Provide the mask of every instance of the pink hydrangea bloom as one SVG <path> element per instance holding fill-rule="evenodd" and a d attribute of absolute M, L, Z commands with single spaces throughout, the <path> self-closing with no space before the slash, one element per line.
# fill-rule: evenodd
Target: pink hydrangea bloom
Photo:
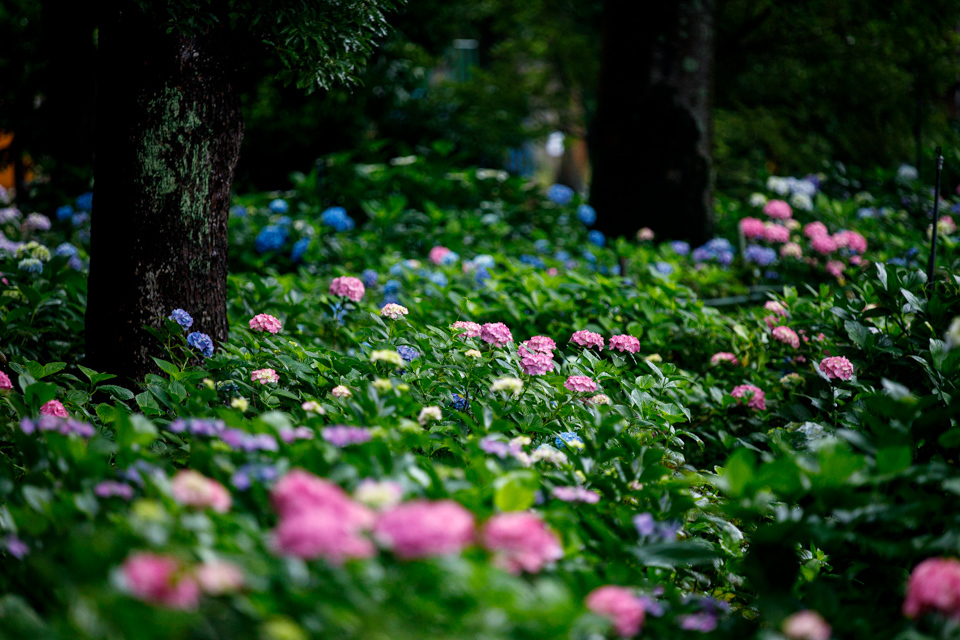
<path fill-rule="evenodd" d="M 123 564 L 120 571 L 123 583 L 129 593 L 134 597 L 148 603 L 181 610 L 192 610 L 198 606 L 200 591 L 198 584 L 182 568 L 174 557 L 142 552 L 132 554 Z"/>
<path fill-rule="evenodd" d="M 842 356 L 836 356 L 834 357 L 827 357 L 822 360 L 819 365 L 820 371 L 832 379 L 849 380 L 853 375 L 853 365 L 848 359 Z"/>
<path fill-rule="evenodd" d="M 648 227 L 644 227 L 638 231 L 637 236 L 640 241 L 649 241 L 654 239 L 655 235 L 653 231 Z"/>
<path fill-rule="evenodd" d="M 400 318 L 402 316 L 408 315 L 409 311 L 406 307 L 395 303 L 388 303 L 381 309 L 380 314 L 383 317 L 388 317 L 395 320 Z"/>
<path fill-rule="evenodd" d="M 502 323 L 486 323 L 481 327 L 480 338 L 485 342 L 499 346 L 504 346 L 513 341 L 512 335 L 508 327 Z"/>
<path fill-rule="evenodd" d="M 362 298 L 365 292 L 365 288 L 361 280 L 354 277 L 345 276 L 335 278 L 331 283 L 329 290 L 330 294 L 347 298 L 354 302 L 359 302 Z"/>
<path fill-rule="evenodd" d="M 462 330 L 458 337 L 467 338 L 479 337 L 481 333 L 481 326 L 477 323 L 466 321 L 458 321 L 451 325 L 451 330 L 456 331 Z"/>
<path fill-rule="evenodd" d="M 768 216 L 775 219 L 780 219 L 784 220 L 792 217 L 792 209 L 788 203 L 782 200 L 774 199 L 769 201 L 764 205 L 763 212 Z"/>
<path fill-rule="evenodd" d="M 11 380 L 7 374 L 3 372 L 0 372 L 0 391 L 11 390 L 13 387 Z"/>
<path fill-rule="evenodd" d="M 767 223 L 764 227 L 764 235 L 763 237 L 766 241 L 774 243 L 788 243 L 790 236 L 790 231 L 783 225 L 771 223 Z"/>
<path fill-rule="evenodd" d="M 235 565 L 229 562 L 219 560 L 215 560 L 201 564 L 194 572 L 197 581 L 203 592 L 215 596 L 238 591 L 243 588 L 245 581 L 242 571 Z"/>
<path fill-rule="evenodd" d="M 619 635 L 626 638 L 635 636 L 639 634 L 645 622 L 645 611 L 641 601 L 633 592 L 626 588 L 612 585 L 608 585 L 593 590 L 587 597 L 585 603 L 589 610 L 610 620 Z"/>
<path fill-rule="evenodd" d="M 861 264 L 865 264 L 863 258 L 859 255 L 853 255 L 849 257 L 849 264 L 856 266 L 860 266 Z"/>
<path fill-rule="evenodd" d="M 565 382 L 564 386 L 570 391 L 583 393 L 594 392 L 598 390 L 598 384 L 590 378 L 586 376 L 569 376 Z"/>
<path fill-rule="evenodd" d="M 751 217 L 746 217 L 740 220 L 740 227 L 745 237 L 753 239 L 760 239 L 764 237 L 765 233 L 765 227 L 762 220 Z"/>
<path fill-rule="evenodd" d="M 731 395 L 738 400 L 739 404 L 743 398 L 750 397 L 747 401 L 747 406 L 755 410 L 766 410 L 765 395 L 763 391 L 754 385 L 739 385 L 732 390 Z"/>
<path fill-rule="evenodd" d="M 602 349 L 604 345 L 604 338 L 599 334 L 587 330 L 575 331 L 570 341 L 580 346 L 589 348 L 594 347 Z"/>
<path fill-rule="evenodd" d="M 550 353 L 557 348 L 556 343 L 550 337 L 539 335 L 541 336 L 535 336 L 520 344 L 521 346 L 534 353 Z"/>
<path fill-rule="evenodd" d="M 825 270 L 831 275 L 837 278 L 841 277 L 846 267 L 846 265 L 841 261 L 836 260 L 832 260 L 827 262 L 825 266 Z"/>
<path fill-rule="evenodd" d="M 910 618 L 916 618 L 928 612 L 933 611 L 955 620 L 960 620 L 960 561 L 951 558 L 935 557 L 923 561 L 914 568 L 910 576 L 902 609 L 904 615 Z"/>
<path fill-rule="evenodd" d="M 448 248 L 439 245 L 432 248 L 429 253 L 429 260 L 435 264 L 440 265 L 442 262 L 443 257 L 452 251 Z"/>
<path fill-rule="evenodd" d="M 728 362 L 735 366 L 739 365 L 739 362 L 737 358 L 733 353 L 725 352 L 717 352 L 710 358 L 710 362 L 713 366 L 723 362 Z"/>
<path fill-rule="evenodd" d="M 938 232 L 948 235 L 955 233 L 957 230 L 957 225 L 951 216 L 945 215 L 946 216 L 941 216 L 938 222 Z"/>
<path fill-rule="evenodd" d="M 798 259 L 804 255 L 801 246 L 795 242 L 788 242 L 780 248 L 780 253 L 781 257 L 786 257 Z"/>
<path fill-rule="evenodd" d="M 817 612 L 810 610 L 804 610 L 793 614 L 784 621 L 782 628 L 784 636 L 792 640 L 829 640 L 831 633 L 831 627 Z"/>
<path fill-rule="evenodd" d="M 551 267 L 547 269 L 547 275 L 552 277 L 558 275 L 559 271 L 556 267 Z"/>
<path fill-rule="evenodd" d="M 772 334 L 775 339 L 790 346 L 795 349 L 799 347 L 799 337 L 793 329 L 785 326 L 777 326 L 772 330 Z"/>
<path fill-rule="evenodd" d="M 393 507 L 384 512 L 377 521 L 374 532 L 377 539 L 401 558 L 416 558 L 457 553 L 473 542 L 475 534 L 474 516 L 462 506 L 451 500 L 432 501 L 416 500 Z"/>
<path fill-rule="evenodd" d="M 253 331 L 265 331 L 274 334 L 278 333 L 281 329 L 281 324 L 280 320 L 273 316 L 268 314 L 258 314 L 249 321 L 249 328 Z"/>
<path fill-rule="evenodd" d="M 513 573 L 527 572 L 534 573 L 539 572 L 545 565 L 562 557 L 562 549 L 556 535 L 546 527 L 541 518 L 531 513 L 512 512 L 495 515 L 483 526 L 482 537 L 483 545 L 489 550 L 495 552 L 495 563 Z"/>
<path fill-rule="evenodd" d="M 559 486 L 553 488 L 551 492 L 553 496 L 562 501 L 567 502 L 583 502 L 589 504 L 595 504 L 599 502 L 600 498 L 600 494 L 594 491 L 578 486 Z"/>
<path fill-rule="evenodd" d="M 334 511 L 326 509 L 313 509 L 287 517 L 281 518 L 274 532 L 274 546 L 280 554 L 306 559 L 324 558 L 334 564 L 339 564 L 350 558 L 364 558 L 374 556 L 375 548 L 372 542 L 362 535 L 362 530 L 353 522 L 342 518 Z"/>
<path fill-rule="evenodd" d="M 307 512 L 320 510 L 333 512 L 339 519 L 352 523 L 356 528 L 368 528 L 373 525 L 375 518 L 373 512 L 352 500 L 340 487 L 301 469 L 293 469 L 279 480 L 272 489 L 270 497 L 273 508 L 283 519 Z"/>
<path fill-rule="evenodd" d="M 860 254 L 864 253 L 867 248 L 867 241 L 864 236 L 859 233 L 854 231 L 844 230 L 834 235 L 833 238 L 836 242 L 838 247 L 847 248 L 855 253 Z"/>
<path fill-rule="evenodd" d="M 838 247 L 834 239 L 828 235 L 818 235 L 811 239 L 811 245 L 814 251 L 823 255 L 828 255 L 836 251 Z"/>
<path fill-rule="evenodd" d="M 542 375 L 554 370 L 555 364 L 551 352 L 540 353 L 538 352 L 532 352 L 526 349 L 521 345 L 519 352 L 521 359 L 521 366 L 526 374 L 531 375 Z"/>
<path fill-rule="evenodd" d="M 225 513 L 230 509 L 232 502 L 231 495 L 223 485 L 216 481 L 206 477 L 197 471 L 184 469 L 179 471 L 171 481 L 171 488 L 174 499 L 178 502 L 186 506 L 203 509 L 210 508 L 220 513 Z"/>
<path fill-rule="evenodd" d="M 270 383 L 275 383 L 279 382 L 279 377 L 275 370 L 270 368 L 263 369 L 252 372 L 251 377 L 251 382 L 259 382 L 263 385 Z"/>
<path fill-rule="evenodd" d="M 774 314 L 779 316 L 784 317 L 788 315 L 788 311 L 785 305 L 778 301 L 772 300 L 768 300 L 764 305 L 764 309 Z"/>
<path fill-rule="evenodd" d="M 63 418 L 68 418 L 69 416 L 66 410 L 61 402 L 57 400 L 51 400 L 41 406 L 40 413 L 42 415 L 48 415 Z"/>
<path fill-rule="evenodd" d="M 825 224 L 819 221 L 815 221 L 805 225 L 803 228 L 804 235 L 811 239 L 825 235 L 829 235 L 829 232 Z"/>
<path fill-rule="evenodd" d="M 331 390 L 331 395 L 337 398 L 351 397 L 352 393 L 350 389 L 343 385 L 338 385 Z"/>
<path fill-rule="evenodd" d="M 307 559 L 322 557 L 333 563 L 340 563 L 349 558 L 369 557 L 376 551 L 371 541 L 362 534 L 373 526 L 376 516 L 370 509 L 354 501 L 339 487 L 303 470 L 294 469 L 283 477 L 271 490 L 271 503 L 281 518 L 274 533 L 274 545 L 279 553 Z"/>
<path fill-rule="evenodd" d="M 629 335 L 613 335 L 609 341 L 609 348 L 612 350 L 618 350 L 622 352 L 637 353 L 640 349 L 640 344 L 638 339 Z"/>

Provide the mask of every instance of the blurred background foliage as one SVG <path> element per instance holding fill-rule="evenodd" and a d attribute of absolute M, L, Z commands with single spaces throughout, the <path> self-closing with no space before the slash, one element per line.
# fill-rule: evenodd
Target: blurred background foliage
<path fill-rule="evenodd" d="M 372 161 L 439 148 L 459 161 L 500 168 L 514 149 L 514 163 L 553 132 L 566 133 L 566 156 L 543 179 L 553 181 L 569 162 L 586 164 L 570 154 L 587 138 L 595 108 L 603 2 L 590 0 L 443 0 L 408 2 L 388 17 L 392 29 L 362 75 L 360 88 L 305 92 L 282 83 L 279 62 L 272 56 L 251 56 L 240 77 L 246 128 L 236 190 L 287 188 L 290 172 L 308 170 L 319 156 L 343 150 L 356 150 L 359 159 Z M 714 164 L 719 189 L 735 189 L 768 174 L 798 174 L 820 171 L 828 160 L 872 170 L 916 162 L 918 150 L 958 143 L 958 91 L 960 87 L 960 4 L 949 0 L 810 0 L 787 3 L 770 0 L 719 0 L 715 11 L 716 42 Z M 67 17 L 34 0 L 0 0 L 0 130 L 17 133 L 17 142 L 0 157 L 5 166 L 21 153 L 35 166 L 39 184 L 56 174 L 55 186 L 70 194 L 89 186 L 93 157 L 89 95 L 73 87 L 74 99 L 52 100 L 69 76 L 93 88 L 96 28 L 92 3 L 77 3 Z M 71 20 L 72 41 L 65 35 L 64 20 Z M 63 135 L 66 124 L 77 134 Z"/>

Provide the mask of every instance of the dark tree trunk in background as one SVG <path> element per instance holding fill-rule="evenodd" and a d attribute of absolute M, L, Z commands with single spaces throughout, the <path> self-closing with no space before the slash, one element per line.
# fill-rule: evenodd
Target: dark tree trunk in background
<path fill-rule="evenodd" d="M 678 0 L 641 4 L 626 0 L 605 0 L 597 113 L 590 133 L 593 171 L 590 199 L 598 214 L 598 227 L 608 235 L 632 237 L 641 227 L 651 227 L 660 239 L 683 238 L 699 244 L 710 237 L 713 225 L 711 183 L 713 36 L 714 0 Z"/>
<path fill-rule="evenodd" d="M 136 2 L 102 1 L 99 32 L 95 206 L 92 217 L 91 266 L 86 324 L 88 361 L 91 367 L 136 380 L 156 368 L 149 356 L 156 353 L 158 344 L 142 327 L 156 326 L 175 308 L 184 308 L 195 318 L 193 330 L 207 333 L 218 343 L 227 339 L 226 292 L 227 258 L 227 221 L 231 186 L 242 136 L 242 118 L 238 94 L 232 82 L 225 34 L 209 31 L 191 37 L 163 32 L 154 21 L 135 11 Z"/>

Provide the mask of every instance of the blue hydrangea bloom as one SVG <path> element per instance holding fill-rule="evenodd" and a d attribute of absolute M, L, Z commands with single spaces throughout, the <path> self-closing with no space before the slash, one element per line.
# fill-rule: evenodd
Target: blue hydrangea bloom
<path fill-rule="evenodd" d="M 558 448 L 571 447 L 569 448 L 579 449 L 584 447 L 583 439 L 574 432 L 562 432 L 555 437 L 555 443 Z"/>
<path fill-rule="evenodd" d="M 404 345 L 396 347 L 396 351 L 401 357 L 405 362 L 409 363 L 416 359 L 420 357 L 420 353 L 417 349 Z"/>
<path fill-rule="evenodd" d="M 488 270 L 484 268 L 478 268 L 476 272 L 475 278 L 475 282 L 479 285 L 483 284 L 492 277 Z"/>
<path fill-rule="evenodd" d="M 75 204 L 77 209 L 82 211 L 91 212 L 93 207 L 93 199 L 94 195 L 93 192 L 87 192 L 77 197 Z"/>
<path fill-rule="evenodd" d="M 89 215 L 86 213 L 77 213 L 73 215 L 71 221 L 74 226 L 79 226 L 85 223 L 89 220 Z"/>
<path fill-rule="evenodd" d="M 606 239 L 604 235 L 601 231 L 597 230 L 591 230 L 588 234 L 588 241 L 598 247 L 603 247 L 606 243 Z"/>
<path fill-rule="evenodd" d="M 734 256 L 733 252 L 729 251 L 721 251 L 717 256 L 717 262 L 724 266 L 728 266 L 733 262 Z M 772 249 L 769 251 L 773 251 Z"/>
<path fill-rule="evenodd" d="M 546 195 L 549 200 L 558 205 L 566 205 L 572 200 L 575 193 L 573 189 L 565 185 L 555 184 L 549 187 L 546 191 Z"/>
<path fill-rule="evenodd" d="M 723 252 L 733 252 L 733 247 L 730 241 L 725 238 L 718 238 L 714 238 L 707 242 L 705 246 L 710 250 L 716 253 Z"/>
<path fill-rule="evenodd" d="M 269 210 L 275 213 L 286 213 L 289 209 L 289 204 L 283 199 L 278 198 L 273 200 L 269 203 Z"/>
<path fill-rule="evenodd" d="M 168 318 L 178 323 L 183 329 L 188 329 L 193 325 L 193 320 L 189 313 L 182 309 L 175 309 Z"/>
<path fill-rule="evenodd" d="M 777 260 L 777 254 L 775 250 L 771 248 L 752 244 L 745 249 L 744 258 L 749 262 L 753 262 L 761 266 L 767 266 L 773 263 Z"/>
<path fill-rule="evenodd" d="M 400 263 L 396 263 L 389 268 L 388 273 L 394 276 L 398 276 L 402 274 L 403 265 Z"/>
<path fill-rule="evenodd" d="M 71 220 L 74 214 L 74 208 L 70 205 L 63 205 L 65 206 L 58 207 L 56 211 L 56 218 L 61 221 Z"/>
<path fill-rule="evenodd" d="M 371 269 L 365 269 L 361 275 L 361 279 L 365 286 L 369 288 L 375 286 L 378 281 L 378 276 L 377 272 Z"/>
<path fill-rule="evenodd" d="M 39 259 L 31 258 L 25 258 L 18 263 L 18 269 L 29 273 L 40 274 L 43 270 L 43 264 Z"/>
<path fill-rule="evenodd" d="M 385 283 L 383 288 L 385 294 L 389 295 L 398 293 L 401 288 L 401 283 L 394 279 L 390 279 Z"/>
<path fill-rule="evenodd" d="M 500 221 L 500 217 L 494 213 L 488 213 L 481 216 L 481 221 L 484 225 L 489 226 L 495 224 Z"/>
<path fill-rule="evenodd" d="M 458 411 L 466 411 L 469 406 L 468 400 L 459 394 L 452 394 L 450 406 Z"/>
<path fill-rule="evenodd" d="M 769 270 L 768 270 L 764 272 L 764 277 L 771 280 L 775 280 L 779 279 L 779 273 L 775 271 Z"/>
<path fill-rule="evenodd" d="M 659 261 L 655 263 L 654 267 L 657 272 L 664 275 L 669 275 L 674 272 L 673 266 L 669 263 L 663 261 Z"/>
<path fill-rule="evenodd" d="M 236 217 L 243 217 L 247 215 L 247 209 L 242 205 L 237 204 L 230 208 L 230 215 Z"/>
<path fill-rule="evenodd" d="M 324 210 L 321 214 L 321 221 L 325 224 L 332 226 L 335 230 L 340 232 L 350 230 L 355 227 L 355 222 L 347 213 L 343 207 L 334 206 Z"/>
<path fill-rule="evenodd" d="M 293 245 L 290 258 L 294 262 L 300 262 L 311 244 L 311 238 L 302 238 Z"/>
<path fill-rule="evenodd" d="M 286 242 L 288 233 L 286 229 L 282 227 L 274 225 L 269 225 L 263 228 L 256 238 L 255 245 L 256 250 L 260 253 L 280 249 Z"/>
<path fill-rule="evenodd" d="M 67 265 L 69 268 L 80 271 L 83 267 L 83 263 L 78 256 L 74 255 L 69 258 Z"/>
<path fill-rule="evenodd" d="M 282 216 L 277 220 L 277 224 L 284 227 L 288 227 L 292 224 L 292 220 L 290 216 Z"/>
<path fill-rule="evenodd" d="M 674 241 L 669 244 L 671 248 L 677 255 L 685 256 L 689 254 L 691 249 L 689 243 L 682 241 Z"/>
<path fill-rule="evenodd" d="M 621 275 L 621 269 L 620 265 L 614 265 L 610 270 L 611 274 L 617 276 Z"/>
<path fill-rule="evenodd" d="M 916 247 L 911 247 L 911 248 L 907 250 L 906 255 L 907 258 L 912 258 L 916 256 L 919 252 L 919 249 Z"/>
<path fill-rule="evenodd" d="M 560 260 L 558 261 L 564 262 L 570 259 L 570 255 L 567 251 L 559 250 L 554 255 L 555 259 Z"/>
<path fill-rule="evenodd" d="M 473 264 L 478 268 L 487 269 L 492 269 L 495 265 L 495 261 L 493 257 L 489 255 L 485 254 L 477 255 L 473 260 Z"/>
<path fill-rule="evenodd" d="M 69 243 L 66 242 L 59 244 L 54 253 L 58 256 L 69 257 L 73 257 L 78 255 L 79 250 L 73 245 Z"/>
<path fill-rule="evenodd" d="M 187 335 L 187 344 L 201 353 L 204 357 L 208 358 L 212 356 L 214 351 L 214 345 L 209 335 L 199 332 L 193 332 Z"/>
<path fill-rule="evenodd" d="M 449 251 L 440 258 L 440 264 L 444 266 L 450 266 L 455 264 L 460 258 L 459 254 L 453 251 Z"/>
<path fill-rule="evenodd" d="M 441 287 L 446 287 L 448 283 L 448 280 L 444 273 L 438 272 L 434 272 L 429 274 L 428 279 L 435 285 Z"/>
<path fill-rule="evenodd" d="M 591 252 L 589 251 L 585 251 L 582 253 L 582 257 L 588 261 L 588 262 L 595 263 L 597 259 L 595 255 Z"/>
<path fill-rule="evenodd" d="M 876 211 L 872 208 L 864 207 L 857 210 L 857 217 L 860 219 L 867 219 L 871 218 L 876 217 Z"/>
<path fill-rule="evenodd" d="M 545 263 L 540 257 L 527 254 L 519 256 L 519 261 L 524 264 L 530 265 L 539 268 L 545 268 Z"/>
<path fill-rule="evenodd" d="M 587 204 L 581 204 L 578 208 L 577 215 L 579 219 L 584 225 L 591 226 L 596 222 L 597 216 L 595 209 Z"/>
<path fill-rule="evenodd" d="M 541 253 L 545 253 L 549 251 L 550 247 L 550 242 L 545 239 L 538 239 L 534 244 L 534 248 Z"/>

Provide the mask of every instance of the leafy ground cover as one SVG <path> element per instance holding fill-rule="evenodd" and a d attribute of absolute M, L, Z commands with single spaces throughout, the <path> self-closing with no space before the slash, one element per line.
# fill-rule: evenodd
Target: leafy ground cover
<path fill-rule="evenodd" d="M 805 179 L 770 178 L 756 194 L 720 198 L 719 237 L 702 247 L 659 242 L 647 233 L 612 243 L 590 229 L 596 214 L 565 186 L 541 191 L 500 171 L 452 168 L 441 160 L 410 156 L 371 166 L 337 155 L 322 175 L 301 175 L 290 193 L 240 195 L 231 214 L 230 341 L 218 348 L 191 327 L 191 309 L 172 309 L 157 337 L 158 371 L 137 388 L 81 365 L 90 194 L 46 216 L 2 209 L 3 253 L 0 463 L 0 636 L 12 638 L 401 638 L 792 637 L 946 637 L 957 633 L 960 600 L 960 531 L 958 450 L 960 310 L 956 227 L 948 216 L 941 221 L 940 275 L 933 284 L 924 276 L 931 198 L 906 172 L 866 186 L 838 171 Z M 703 301 L 761 291 L 760 304 L 710 306 Z"/>

